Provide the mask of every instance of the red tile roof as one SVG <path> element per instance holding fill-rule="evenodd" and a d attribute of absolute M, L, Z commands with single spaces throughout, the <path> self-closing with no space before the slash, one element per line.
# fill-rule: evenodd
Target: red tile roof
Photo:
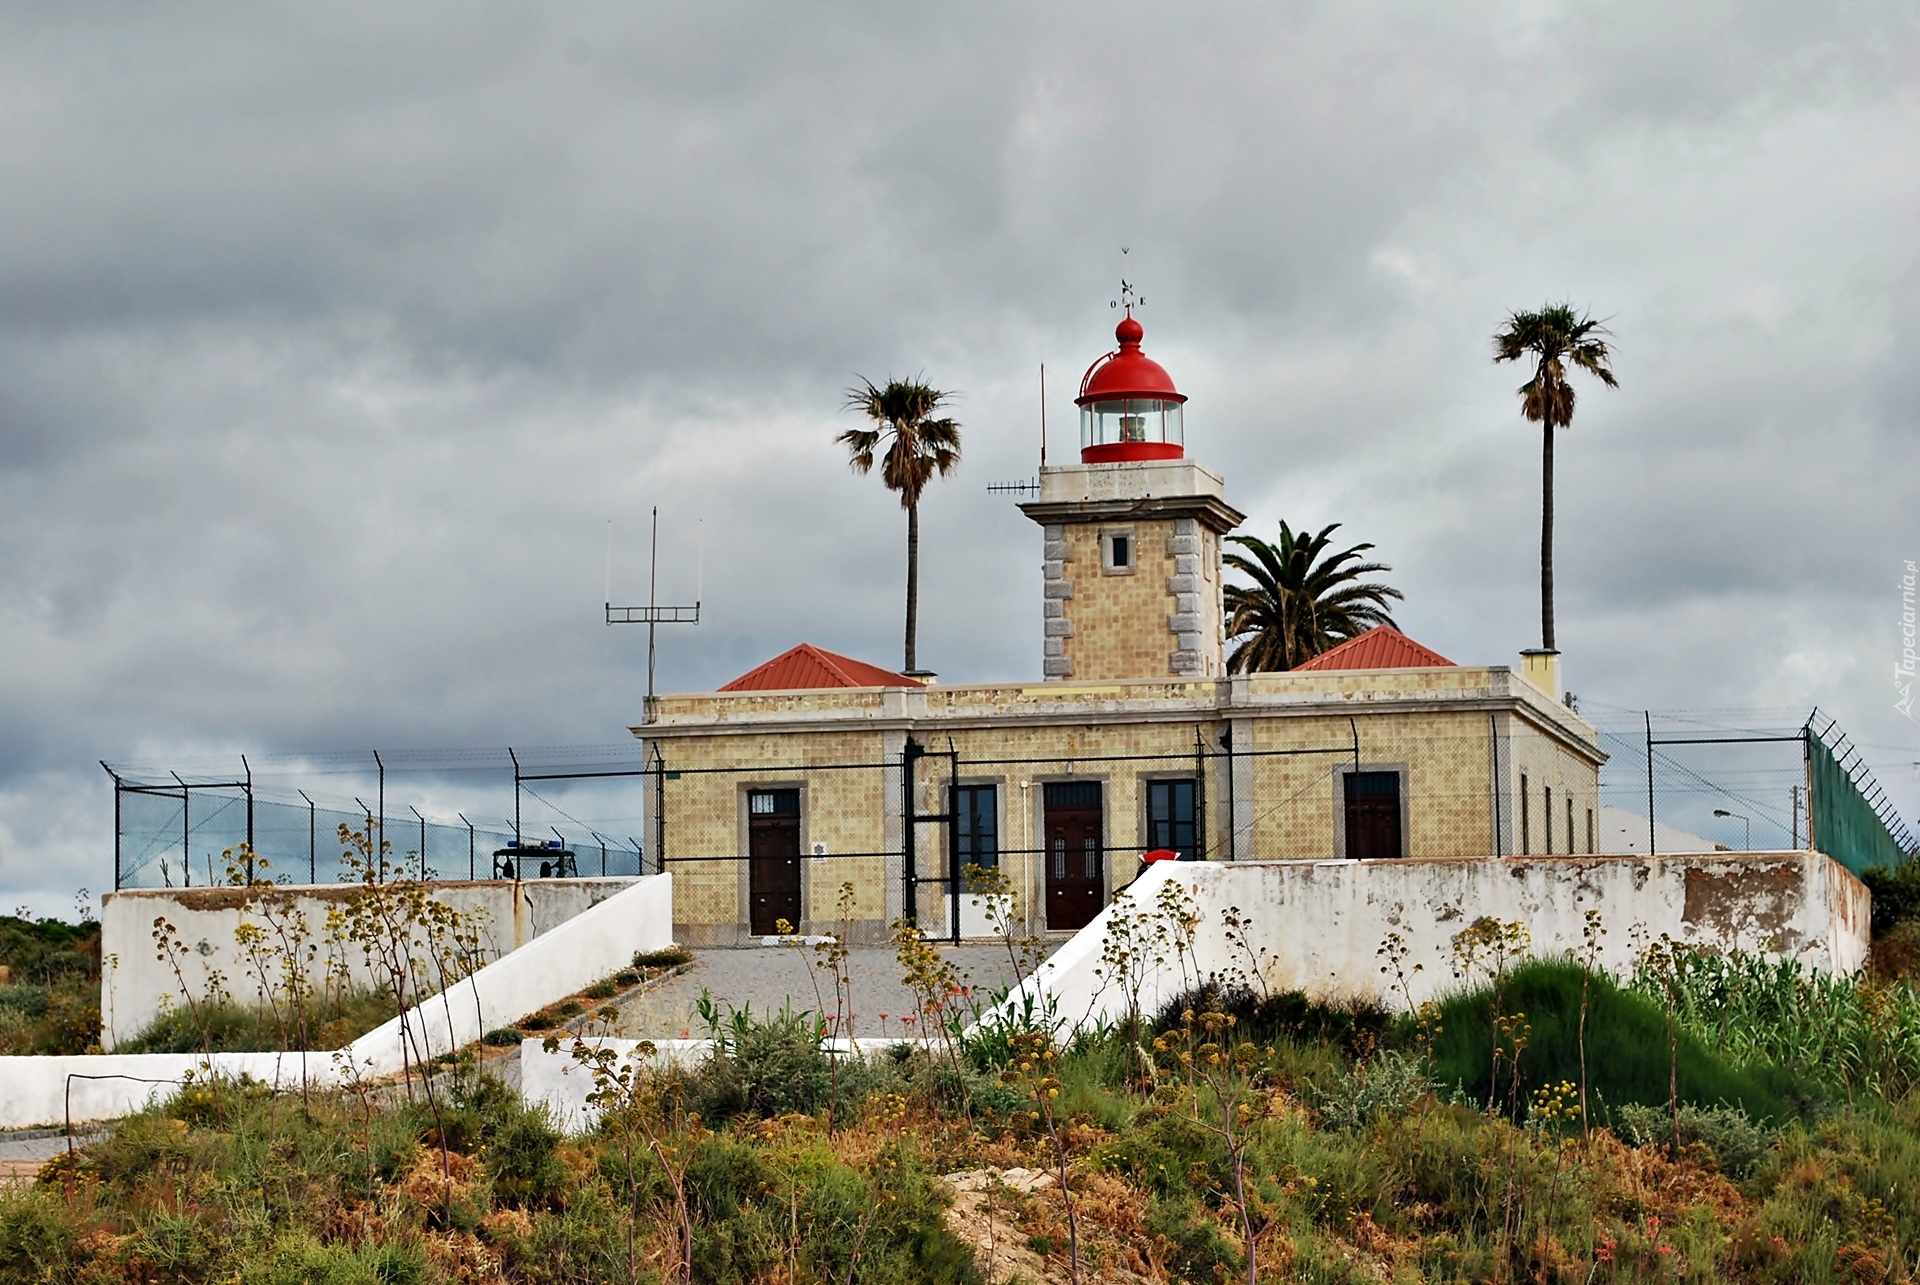
<path fill-rule="evenodd" d="M 1295 668 L 1293 672 L 1438 667 L 1453 667 L 1453 662 L 1406 636 L 1391 626 L 1381 625 L 1342 643 Z"/>
<path fill-rule="evenodd" d="M 803 643 L 718 688 L 722 692 L 877 687 L 914 687 L 922 684 L 901 674 Z"/>

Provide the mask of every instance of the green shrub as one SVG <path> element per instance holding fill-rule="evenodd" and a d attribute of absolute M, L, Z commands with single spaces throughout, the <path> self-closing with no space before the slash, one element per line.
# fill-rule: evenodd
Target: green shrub
<path fill-rule="evenodd" d="M 820 1046 L 817 1023 L 811 1013 L 785 1011 L 757 1020 L 738 1014 L 724 1039 L 693 1076 L 689 1088 L 690 1104 L 707 1120 L 722 1120 L 738 1115 L 775 1116 L 792 1112 L 812 1114 L 826 1106 L 834 1079 L 832 1063 Z"/>
<path fill-rule="evenodd" d="M 544 1111 L 518 1103 L 517 1096 L 510 1111 L 491 1125 L 486 1133 L 486 1167 L 492 1178 L 495 1197 L 523 1208 L 550 1207 L 564 1203 L 570 1175 L 557 1156 L 560 1134 Z"/>
<path fill-rule="evenodd" d="M 1620 988 L 1603 973 L 1591 976 L 1586 1027 L 1587 1078 L 1590 1113 L 1604 1104 L 1663 1106 L 1668 1102 L 1669 1054 L 1666 1014 L 1646 996 Z M 1504 984 L 1503 1013 L 1524 1015 L 1527 1031 L 1517 1091 L 1510 1096 L 1509 1066 L 1503 1059 L 1500 1090 L 1503 1108 L 1510 1100 L 1523 1109 L 1531 1093 L 1545 1084 L 1580 1083 L 1579 1018 L 1583 973 L 1580 965 L 1567 959 L 1533 959 L 1510 971 Z M 1683 1028 L 1678 1033 L 1678 1086 L 1680 1101 L 1698 1106 L 1737 1105 L 1757 1120 L 1777 1121 L 1804 1109 L 1811 1092 L 1791 1075 L 1768 1067 L 1741 1069 L 1725 1064 Z M 1491 989 L 1485 986 L 1445 996 L 1438 1005 L 1441 1032 L 1433 1047 L 1435 1079 L 1444 1084 L 1457 1084 L 1469 1098 L 1484 1104 L 1488 1097 L 1491 1071 Z"/>
<path fill-rule="evenodd" d="M 14 1013 L 29 1019 L 42 1017 L 48 1011 L 49 993 L 45 987 L 21 985 L 0 985 L 0 1011 Z"/>
<path fill-rule="evenodd" d="M 1243 985 L 1210 982 L 1170 1000 L 1153 1019 L 1152 1029 L 1157 1033 L 1180 1027 L 1184 1011 L 1216 1011 L 1235 1017 L 1238 1036 L 1261 1044 L 1280 1039 L 1336 1044 L 1349 1053 L 1374 1044 L 1391 1028 L 1392 1020 L 1385 1007 L 1364 999 L 1332 1004 L 1309 999 L 1303 992 L 1293 991 L 1264 996 Z"/>
<path fill-rule="evenodd" d="M 621 986 L 629 987 L 639 984 L 643 979 L 641 973 L 635 969 L 629 968 L 621 970 L 614 975 L 614 981 Z"/>
<path fill-rule="evenodd" d="M 1870 930 L 1877 937 L 1889 932 L 1899 923 L 1920 918 L 1920 860 L 1909 859 L 1893 867 L 1876 867 L 1861 873 L 1860 878 L 1872 894 Z"/>
<path fill-rule="evenodd" d="M 594 983 L 581 992 L 591 999 L 603 1000 L 612 998 L 617 992 L 618 988 L 615 982 L 609 979 Z"/>
<path fill-rule="evenodd" d="M 1898 1101 L 1920 1084 L 1920 997 L 1907 982 L 1884 983 L 1808 972 L 1797 959 L 1683 949 L 1674 957 L 1670 982 L 1644 968 L 1635 974 L 1631 988 L 1657 1005 L 1665 1005 L 1671 992 L 1680 1023 L 1720 1056 L 1734 1063 L 1764 1063 L 1784 1068 L 1840 1097 L 1865 1092 Z"/>
<path fill-rule="evenodd" d="M 1749 1177 L 1770 1154 L 1778 1132 L 1753 1121 L 1739 1107 L 1701 1107 L 1689 1104 L 1678 1108 L 1678 1133 L 1682 1149 L 1697 1145 L 1705 1149 L 1724 1173 L 1736 1178 Z M 1627 1105 L 1612 1113 L 1622 1139 L 1635 1146 L 1670 1145 L 1674 1135 L 1673 1113 L 1663 1107 Z"/>
<path fill-rule="evenodd" d="M 1164 1262 L 1179 1280 L 1204 1281 L 1227 1279 L 1245 1271 L 1240 1253 L 1228 1242 L 1217 1223 L 1205 1215 L 1191 1197 L 1182 1196 L 1155 1201 L 1144 1224 L 1148 1236 L 1165 1238 L 1168 1248 Z"/>
<path fill-rule="evenodd" d="M 71 1279 L 72 1251 L 82 1229 L 57 1191 L 42 1187 L 10 1190 L 0 1189 L 0 1281 L 9 1284 Z"/>
<path fill-rule="evenodd" d="M 324 1243 L 305 1230 L 289 1230 L 278 1237 L 263 1250 L 248 1257 L 240 1272 L 241 1285 L 381 1285 L 381 1278 L 365 1258 L 350 1245 Z"/>
<path fill-rule="evenodd" d="M 632 958 L 632 967 L 637 970 L 674 968 L 691 962 L 694 958 L 693 952 L 685 946 L 676 943 L 663 948 L 651 951 L 636 952 Z"/>
<path fill-rule="evenodd" d="M 1331 1084 L 1323 1088 L 1308 1084 L 1308 1096 L 1327 1128 L 1360 1130 L 1381 1116 L 1403 1114 L 1434 1090 L 1422 1058 L 1408 1052 L 1389 1051 L 1338 1073 Z"/>
<path fill-rule="evenodd" d="M 99 979 L 100 925 L 92 921 L 72 925 L 50 918 L 33 921 L 14 916 L 0 915 L 0 963 L 10 966 L 13 984 L 51 986 L 67 981 L 98 983 Z"/>
<path fill-rule="evenodd" d="M 485 1033 L 482 1038 L 482 1044 L 494 1047 L 508 1047 L 520 1044 L 524 1037 L 520 1030 L 507 1028 L 496 1028 Z"/>

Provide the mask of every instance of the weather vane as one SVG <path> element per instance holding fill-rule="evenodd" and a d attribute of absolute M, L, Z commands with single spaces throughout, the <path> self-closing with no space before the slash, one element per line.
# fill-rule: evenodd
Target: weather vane
<path fill-rule="evenodd" d="M 1121 281 L 1121 294 L 1119 299 L 1110 302 L 1110 307 L 1118 309 L 1124 306 L 1129 316 L 1135 307 L 1144 307 L 1147 302 L 1144 297 L 1136 294 L 1133 285 L 1123 277 Z M 1129 254 L 1131 247 L 1121 246 L 1121 252 L 1124 257 Z"/>

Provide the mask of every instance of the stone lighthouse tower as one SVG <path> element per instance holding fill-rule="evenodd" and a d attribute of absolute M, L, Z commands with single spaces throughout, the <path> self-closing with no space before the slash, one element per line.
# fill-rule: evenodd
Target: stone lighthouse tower
<path fill-rule="evenodd" d="M 1092 363 L 1079 390 L 1081 463 L 1040 469 L 1040 499 L 1020 506 L 1044 531 L 1044 675 L 1051 680 L 1098 681 L 1120 679 L 1219 677 L 1225 673 L 1220 540 L 1245 518 L 1223 500 L 1223 479 L 1185 457 L 1183 419 L 1185 401 L 1165 369 L 1142 352 L 1144 328 L 1129 310 L 1115 330 L 1118 348 Z"/>

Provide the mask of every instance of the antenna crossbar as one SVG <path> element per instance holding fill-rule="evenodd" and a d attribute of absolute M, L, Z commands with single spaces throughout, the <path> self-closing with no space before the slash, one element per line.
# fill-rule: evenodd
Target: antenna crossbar
<path fill-rule="evenodd" d="M 700 603 L 689 606 L 614 606 L 609 603 L 605 607 L 607 625 L 622 624 L 699 623 Z"/>
<path fill-rule="evenodd" d="M 989 484 L 986 489 L 991 494 L 1033 495 L 1039 493 L 1041 488 L 1038 479 Z"/>

